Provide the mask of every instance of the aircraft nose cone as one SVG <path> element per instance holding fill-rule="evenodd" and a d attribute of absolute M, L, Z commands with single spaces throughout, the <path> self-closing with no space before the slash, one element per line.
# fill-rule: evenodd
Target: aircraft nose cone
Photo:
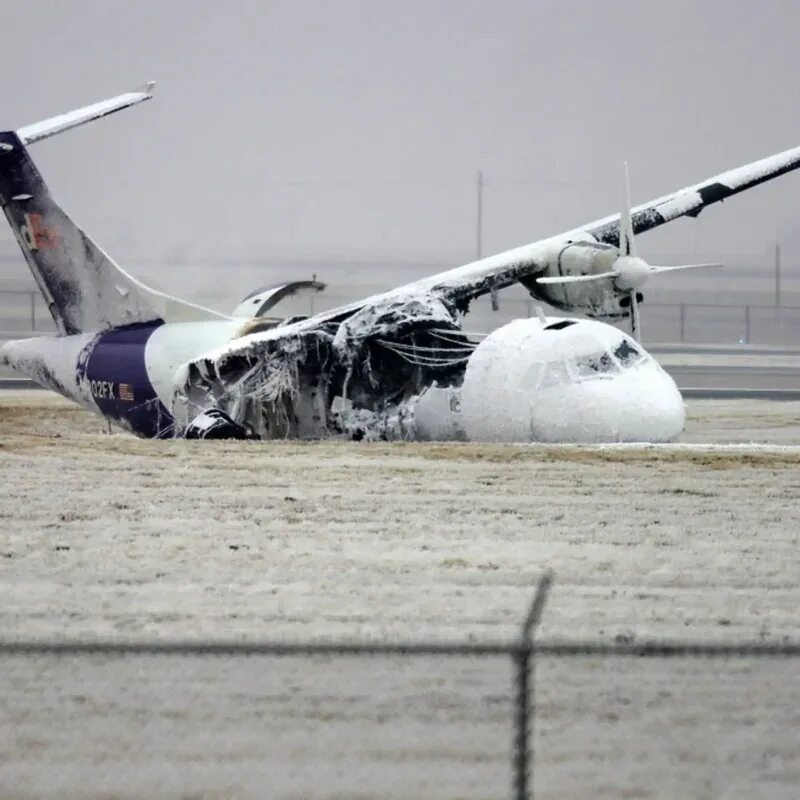
<path fill-rule="evenodd" d="M 684 402 L 673 380 L 653 359 L 615 329 L 601 323 L 582 321 L 562 330 L 548 330 L 535 320 L 518 320 L 492 333 L 476 350 L 468 363 L 461 395 L 463 428 L 470 441 L 595 443 L 616 442 L 661 442 L 674 440 L 683 429 L 685 418 Z M 627 348 L 618 359 L 608 354 L 621 345 Z M 603 340 L 610 350 L 603 350 Z"/>
<path fill-rule="evenodd" d="M 674 440 L 682 432 L 685 421 L 685 407 L 681 396 L 672 378 L 653 362 L 633 368 L 611 380 L 569 384 L 557 393 L 551 390 L 540 392 L 531 406 L 531 426 L 537 440 L 551 442 L 594 443 L 615 442 L 666 442 Z"/>

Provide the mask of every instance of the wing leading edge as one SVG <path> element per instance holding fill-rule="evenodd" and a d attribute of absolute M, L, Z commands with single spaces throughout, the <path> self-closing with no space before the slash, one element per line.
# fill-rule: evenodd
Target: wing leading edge
<path fill-rule="evenodd" d="M 634 233 L 640 233 L 653 229 L 683 216 L 697 217 L 706 207 L 792 171 L 800 167 L 800 147 L 796 147 L 720 174 L 704 181 L 634 208 L 633 213 L 633 223 Z M 619 214 L 591 224 L 584 229 L 602 242 L 617 245 L 619 241 Z"/>
<path fill-rule="evenodd" d="M 545 271 L 553 250 L 568 240 L 588 235 L 600 242 L 615 246 L 619 245 L 620 216 L 618 213 L 567 232 L 435 275 L 400 290 L 415 288 L 432 291 L 444 299 L 459 303 L 509 286 L 525 278 L 536 278 Z M 632 211 L 632 225 L 635 234 L 643 233 L 684 216 L 696 217 L 708 206 L 794 170 L 800 168 L 800 147 L 796 147 L 723 173 L 636 207 Z"/>

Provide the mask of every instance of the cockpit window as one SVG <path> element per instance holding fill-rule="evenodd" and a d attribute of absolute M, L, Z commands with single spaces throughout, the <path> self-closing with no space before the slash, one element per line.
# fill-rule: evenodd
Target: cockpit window
<path fill-rule="evenodd" d="M 643 357 L 639 350 L 626 340 L 623 340 L 615 349 L 613 352 L 615 356 L 623 367 L 626 367 L 635 363 Z"/>
<path fill-rule="evenodd" d="M 563 320 L 546 326 L 545 325 L 544 330 L 562 330 L 572 325 L 577 324 L 571 320 Z"/>
<path fill-rule="evenodd" d="M 623 339 L 613 350 L 599 351 L 586 355 L 568 357 L 564 360 L 557 360 L 549 362 L 532 364 L 525 373 L 523 380 L 526 386 L 533 389 L 540 377 L 539 389 L 544 389 L 574 380 L 604 379 L 612 377 L 620 371 L 632 367 L 646 357 L 633 343 Z"/>
<path fill-rule="evenodd" d="M 616 372 L 618 368 L 608 352 L 604 352 L 578 358 L 574 362 L 577 374 L 581 377 L 590 377 L 605 373 Z"/>
<path fill-rule="evenodd" d="M 570 377 L 565 364 L 561 361 L 554 361 L 543 364 L 543 372 L 539 388 L 543 389 L 563 383 L 569 382 Z"/>

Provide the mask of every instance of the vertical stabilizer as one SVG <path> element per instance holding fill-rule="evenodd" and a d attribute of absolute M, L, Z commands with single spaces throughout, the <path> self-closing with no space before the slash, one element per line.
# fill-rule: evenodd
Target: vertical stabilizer
<path fill-rule="evenodd" d="M 149 289 L 119 267 L 66 214 L 54 201 L 41 175 L 29 155 L 24 142 L 44 138 L 108 114 L 149 97 L 147 93 L 130 93 L 22 129 L 0 133 L 0 204 L 61 334 L 71 334 L 157 320 L 172 321 L 190 321 L 225 318 L 220 314 Z"/>

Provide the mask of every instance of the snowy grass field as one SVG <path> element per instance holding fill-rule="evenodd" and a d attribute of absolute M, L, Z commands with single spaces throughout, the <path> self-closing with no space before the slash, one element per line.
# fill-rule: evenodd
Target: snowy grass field
<path fill-rule="evenodd" d="M 292 640 L 381 638 L 494 639 L 515 635 L 541 570 L 551 568 L 557 577 L 540 633 L 548 638 L 796 641 L 800 636 L 800 403 L 691 401 L 684 442 L 675 446 L 581 447 L 422 444 L 149 442 L 107 432 L 102 421 L 45 392 L 8 392 L 0 396 L 0 624 L 3 637 L 236 638 Z M 97 658 L 9 657 L 0 660 L 0 797 L 490 798 L 505 795 L 509 780 L 512 708 L 509 664 L 502 659 Z M 774 660 L 543 659 L 537 664 L 536 797 L 795 797 L 800 780 L 800 663 Z"/>

